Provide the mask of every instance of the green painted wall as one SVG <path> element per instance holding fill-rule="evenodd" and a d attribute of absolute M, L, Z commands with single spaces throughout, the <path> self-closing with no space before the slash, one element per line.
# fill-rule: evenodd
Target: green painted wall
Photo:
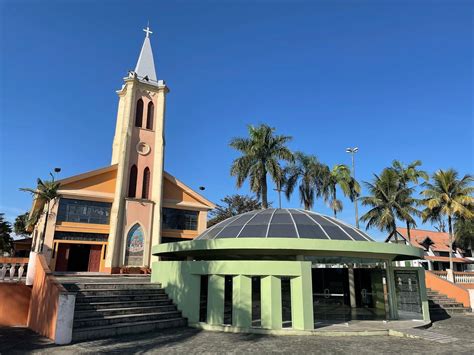
<path fill-rule="evenodd" d="M 306 261 L 159 261 L 152 264 L 152 282 L 160 282 L 168 294 L 191 324 L 199 322 L 200 275 L 209 275 L 207 314 L 208 323 L 212 325 L 223 325 L 224 297 L 224 275 L 233 275 L 233 325 L 242 328 L 247 328 L 251 326 L 251 276 L 261 276 L 261 305 L 262 327 L 270 329 L 282 329 L 281 282 L 279 276 L 292 276 L 291 284 L 293 328 L 298 329 L 313 329 L 312 295 L 311 280 L 311 263 Z"/>
<path fill-rule="evenodd" d="M 207 313 L 209 325 L 223 325 L 225 275 L 233 275 L 233 326 L 244 329 L 251 327 L 251 276 L 261 276 L 261 309 L 262 327 L 270 329 L 282 329 L 281 281 L 279 277 L 286 276 L 291 277 L 292 320 L 293 328 L 301 330 L 313 330 L 313 307 L 311 273 L 311 261 L 247 261 L 161 261 L 152 263 L 152 281 L 161 283 L 178 308 L 188 320 L 190 324 L 199 323 L 199 311 L 200 283 L 201 275 L 209 275 Z M 387 279 L 391 319 L 397 319 L 397 307 L 394 281 L 394 269 L 389 261 L 387 268 Z M 417 270 L 419 275 L 420 293 L 424 320 L 429 320 L 429 312 L 424 277 L 424 270 L 419 268 L 401 268 Z M 372 285 L 377 295 L 377 307 L 383 308 L 383 287 L 380 282 L 376 282 Z"/>

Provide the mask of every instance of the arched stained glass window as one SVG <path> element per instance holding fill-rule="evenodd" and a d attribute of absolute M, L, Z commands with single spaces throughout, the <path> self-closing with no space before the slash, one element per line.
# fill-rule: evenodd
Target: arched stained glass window
<path fill-rule="evenodd" d="M 143 230 L 137 222 L 129 231 L 127 235 L 126 244 L 125 257 L 124 264 L 128 266 L 142 266 L 143 262 L 144 244 L 145 243 Z"/>
<path fill-rule="evenodd" d="M 135 126 L 138 127 L 142 127 L 143 115 L 143 106 L 144 106 L 142 98 L 137 101 L 136 109 Z"/>
<path fill-rule="evenodd" d="M 147 166 L 144 170 L 143 178 L 142 191 L 142 198 L 145 199 L 149 199 L 149 195 L 150 177 L 150 170 Z"/>
<path fill-rule="evenodd" d="M 146 128 L 152 130 L 153 128 L 154 110 L 154 106 L 153 102 L 150 101 L 148 104 L 147 117 Z"/>

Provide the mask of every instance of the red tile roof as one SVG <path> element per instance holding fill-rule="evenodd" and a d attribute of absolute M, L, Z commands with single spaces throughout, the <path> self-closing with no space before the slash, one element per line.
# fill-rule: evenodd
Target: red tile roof
<path fill-rule="evenodd" d="M 429 245 L 433 251 L 449 252 L 449 234 L 445 232 L 439 232 L 424 230 L 415 229 L 411 229 L 410 232 L 411 240 L 411 244 L 416 247 L 423 247 L 422 242 L 429 238 L 433 244 Z M 397 230 L 402 236 L 408 240 L 407 228 L 397 228 Z"/>

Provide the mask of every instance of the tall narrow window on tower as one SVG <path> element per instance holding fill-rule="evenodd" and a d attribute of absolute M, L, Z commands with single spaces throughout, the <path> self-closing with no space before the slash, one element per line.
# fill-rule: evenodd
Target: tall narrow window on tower
<path fill-rule="evenodd" d="M 129 182 L 128 197 L 132 197 L 132 198 L 136 197 L 137 176 L 137 169 L 136 165 L 133 165 L 130 170 Z"/>
<path fill-rule="evenodd" d="M 147 118 L 146 128 L 152 130 L 153 128 L 154 109 L 154 105 L 151 101 L 148 103 Z"/>
<path fill-rule="evenodd" d="M 140 98 L 137 102 L 136 109 L 135 126 L 138 127 L 142 127 L 143 111 L 143 100 L 141 99 Z"/>
<path fill-rule="evenodd" d="M 144 170 L 143 176 L 142 193 L 142 198 L 145 199 L 149 199 L 149 194 L 150 176 L 150 170 L 147 166 Z"/>

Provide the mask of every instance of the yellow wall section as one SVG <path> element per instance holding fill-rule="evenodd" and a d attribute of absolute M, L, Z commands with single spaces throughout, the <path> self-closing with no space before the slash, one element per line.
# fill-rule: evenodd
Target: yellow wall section
<path fill-rule="evenodd" d="M 61 185 L 61 189 L 74 190 L 83 190 L 99 192 L 110 193 L 115 193 L 115 188 L 117 172 L 116 170 L 111 170 L 97 175 L 91 176 L 81 180 L 75 181 Z"/>
<path fill-rule="evenodd" d="M 97 233 L 108 234 L 110 229 L 108 224 L 92 224 L 86 223 L 64 222 L 57 222 L 56 227 L 56 231 L 72 232 L 91 233 Z"/>
<path fill-rule="evenodd" d="M 201 203 L 201 201 L 199 201 L 192 197 L 179 187 L 167 179 L 165 177 L 163 180 L 163 198 L 164 200 L 168 200 L 188 202 L 197 203 Z"/>

